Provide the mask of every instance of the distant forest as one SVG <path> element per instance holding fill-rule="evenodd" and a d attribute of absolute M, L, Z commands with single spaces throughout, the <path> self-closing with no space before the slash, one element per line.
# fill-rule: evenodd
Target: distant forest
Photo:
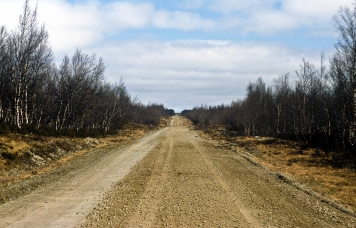
<path fill-rule="evenodd" d="M 332 155 L 335 160 L 346 161 L 356 165 L 356 45 L 356 11 L 348 8 L 341 8 L 332 20 L 339 34 L 339 38 L 336 44 L 336 52 L 330 59 L 328 66 L 325 62 L 325 57 L 321 55 L 320 63 L 315 64 L 310 61 L 303 59 L 299 69 L 295 72 L 297 80 L 291 82 L 289 73 L 275 79 L 273 85 L 267 86 L 261 77 L 256 82 L 250 83 L 247 87 L 247 93 L 244 99 L 235 101 L 228 105 L 208 106 L 195 107 L 192 111 L 186 110 L 182 112 L 196 124 L 201 126 L 224 125 L 227 130 L 234 131 L 239 135 L 252 136 L 268 136 L 301 141 L 324 149 L 328 155 Z"/>
<path fill-rule="evenodd" d="M 79 50 L 75 51 L 72 57 L 65 56 L 59 67 L 55 65 L 52 51 L 48 39 L 48 34 L 44 26 L 39 25 L 37 19 L 37 8 L 33 10 L 30 8 L 27 0 L 24 5 L 23 12 L 20 16 L 17 30 L 9 33 L 4 26 L 0 27 L 0 132 L 51 132 L 51 134 L 66 134 L 70 132 L 84 134 L 96 132 L 105 133 L 111 133 L 122 127 L 129 122 L 158 125 L 162 116 L 166 115 L 164 106 L 160 104 L 153 104 L 145 105 L 130 96 L 122 80 L 115 84 L 107 83 L 104 76 L 105 66 L 103 60 L 95 55 L 88 55 Z"/>

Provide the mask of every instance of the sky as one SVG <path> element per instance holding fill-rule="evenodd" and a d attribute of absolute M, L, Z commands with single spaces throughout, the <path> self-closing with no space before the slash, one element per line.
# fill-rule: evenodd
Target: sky
<path fill-rule="evenodd" d="M 273 79 L 290 72 L 291 81 L 296 80 L 295 71 L 299 69 L 303 58 L 312 61 L 318 68 L 321 52 L 328 58 L 336 52 L 334 46 L 339 36 L 332 19 L 341 7 L 354 7 L 353 0 L 200 0 L 128 0 L 124 1 L 114 0 L 29 0 L 32 7 L 38 6 L 38 22 L 44 24 L 49 34 L 49 40 L 55 56 L 55 62 L 59 65 L 65 55 L 72 56 L 77 48 L 88 54 L 95 54 L 103 58 L 106 67 L 105 76 L 108 82 L 115 83 L 123 79 L 128 90 L 132 97 L 137 97 L 143 104 L 158 103 L 177 112 L 204 104 L 208 105 L 230 104 L 232 101 L 245 98 L 247 85 L 261 77 L 269 85 L 273 85 Z M 8 31 L 16 30 L 25 0 L 0 0 L 0 26 L 4 25 Z"/>

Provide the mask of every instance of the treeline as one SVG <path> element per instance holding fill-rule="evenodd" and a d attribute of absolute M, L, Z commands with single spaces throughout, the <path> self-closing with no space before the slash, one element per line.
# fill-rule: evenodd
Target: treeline
<path fill-rule="evenodd" d="M 235 101 L 228 105 L 221 105 L 212 107 L 202 106 L 185 113 L 193 122 L 201 126 L 218 125 L 225 125 L 228 130 L 236 131 L 239 135 L 256 136 L 270 136 L 301 141 L 324 149 L 328 152 L 332 151 L 335 158 L 345 161 L 350 161 L 356 164 L 355 129 L 356 101 L 356 12 L 346 8 L 340 8 L 338 14 L 333 18 L 340 37 L 336 45 L 336 53 L 331 57 L 328 66 L 322 54 L 320 63 L 315 64 L 310 61 L 303 59 L 299 69 L 295 73 L 297 80 L 291 80 L 290 73 L 275 79 L 273 85 L 266 85 L 262 78 L 248 85 L 245 99 Z"/>
<path fill-rule="evenodd" d="M 9 33 L 4 26 L 0 27 L 0 123 L 2 131 L 26 131 L 53 130 L 58 133 L 71 132 L 96 132 L 109 133 L 121 128 L 129 121 L 147 124 L 157 125 L 161 117 L 166 114 L 164 106 L 159 104 L 142 105 L 137 99 L 132 99 L 121 79 L 119 83 L 113 84 L 106 82 L 104 75 L 105 67 L 103 60 L 95 55 L 88 55 L 77 49 L 71 57 L 65 56 L 59 67 L 54 64 L 53 54 L 48 39 L 48 34 L 44 26 L 39 26 L 37 19 L 37 8 L 33 11 L 29 6 L 28 0 L 26 0 L 22 15 L 20 15 L 18 29 Z"/>

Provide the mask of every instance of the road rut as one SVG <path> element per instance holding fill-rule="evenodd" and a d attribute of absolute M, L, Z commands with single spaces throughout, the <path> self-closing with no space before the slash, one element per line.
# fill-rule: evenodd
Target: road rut
<path fill-rule="evenodd" d="M 184 120 L 180 117 L 173 117 L 166 132 L 160 136 L 159 142 L 123 181 L 119 182 L 106 196 L 101 205 L 91 212 L 82 227 L 227 227 L 355 227 L 355 218 L 338 210 L 323 202 L 290 185 L 267 169 L 257 164 L 251 163 L 238 153 L 224 149 L 213 142 L 200 138 L 197 133 L 183 126 Z"/>
<path fill-rule="evenodd" d="M 355 216 L 343 212 L 289 184 L 284 179 L 260 165 L 247 159 L 239 152 L 225 149 L 211 140 L 204 140 L 194 131 L 185 126 L 185 119 L 176 115 L 168 123 L 168 127 L 150 134 L 130 146 L 115 149 L 104 153 L 97 162 L 74 171 L 28 195 L 0 206 L 0 227 L 203 227 L 356 227 Z"/>

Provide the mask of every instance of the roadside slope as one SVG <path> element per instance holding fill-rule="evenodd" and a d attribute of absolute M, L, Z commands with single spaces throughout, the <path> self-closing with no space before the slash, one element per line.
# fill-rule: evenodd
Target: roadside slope
<path fill-rule="evenodd" d="M 63 176 L 53 183 L 46 185 L 27 195 L 1 205 L 0 206 L 0 227 L 73 227 L 80 223 L 80 222 L 99 201 L 101 196 L 117 182 L 130 172 L 131 168 L 140 160 L 156 145 L 158 136 L 165 133 L 166 128 L 148 135 L 129 146 L 115 148 L 109 151 L 103 151 L 102 156 L 97 156 L 89 162 L 83 165 L 80 165 Z"/>

